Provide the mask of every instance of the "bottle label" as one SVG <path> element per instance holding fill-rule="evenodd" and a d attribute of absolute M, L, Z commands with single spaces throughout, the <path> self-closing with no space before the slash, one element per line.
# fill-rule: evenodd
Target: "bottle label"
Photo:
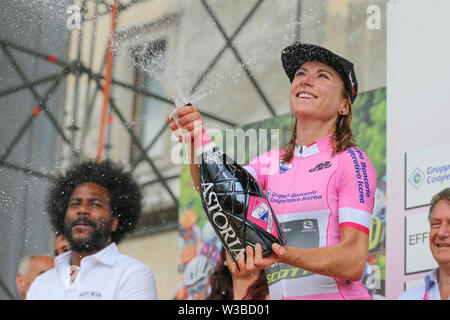
<path fill-rule="evenodd" d="M 202 163 L 204 161 L 208 164 L 217 163 L 221 163 L 222 159 L 223 151 L 219 149 L 215 143 L 213 142 L 204 129 L 202 129 L 202 133 L 198 135 L 194 138 L 194 144 L 195 154 L 199 163 Z M 203 159 L 202 154 L 206 154 Z"/>
<path fill-rule="evenodd" d="M 279 238 L 278 234 L 273 222 L 273 214 L 270 208 L 269 202 L 265 199 L 253 196 L 250 196 L 248 210 L 247 215 L 247 219 L 263 229 L 274 236 L 274 237 Z"/>
<path fill-rule="evenodd" d="M 245 244 L 242 243 L 229 221 L 227 214 L 223 213 L 217 194 L 214 192 L 213 183 L 203 183 L 202 181 L 201 185 L 202 191 L 202 195 L 207 212 L 209 221 L 212 223 L 217 233 L 221 239 L 223 244 L 227 247 L 230 254 L 236 262 L 237 257 L 241 252 L 245 252 Z"/>

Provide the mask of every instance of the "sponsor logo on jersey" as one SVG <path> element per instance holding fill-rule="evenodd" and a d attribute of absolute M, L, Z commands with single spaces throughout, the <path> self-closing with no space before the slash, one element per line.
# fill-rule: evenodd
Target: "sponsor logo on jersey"
<path fill-rule="evenodd" d="M 287 163 L 289 164 L 284 163 L 281 159 L 280 162 L 280 174 L 282 174 L 291 169 L 292 169 L 293 165 L 292 163 Z"/>
<path fill-rule="evenodd" d="M 314 222 L 310 220 L 304 220 L 303 223 L 303 229 L 306 230 L 310 230 L 314 229 Z"/>
<path fill-rule="evenodd" d="M 84 291 L 78 294 L 79 297 L 88 298 L 100 298 L 102 297 L 102 293 L 97 291 Z"/>
<path fill-rule="evenodd" d="M 359 149 L 355 148 L 351 148 L 346 152 L 350 154 L 354 167 L 357 180 L 357 186 L 359 195 L 359 199 L 360 203 L 364 204 L 366 199 L 364 198 L 370 198 L 371 192 L 370 187 L 367 170 L 367 165 L 365 161 L 365 158 L 363 154 Z"/>
<path fill-rule="evenodd" d="M 310 169 L 309 172 L 314 172 L 329 168 L 332 166 L 332 165 L 330 161 L 325 161 L 327 162 L 320 163 L 315 166 L 315 167 Z"/>
<path fill-rule="evenodd" d="M 283 264 L 279 263 L 274 263 L 270 268 L 266 270 L 266 275 L 267 281 L 269 286 L 273 284 L 282 280 L 286 280 L 306 277 L 314 275 L 314 273 L 298 268 Z"/>

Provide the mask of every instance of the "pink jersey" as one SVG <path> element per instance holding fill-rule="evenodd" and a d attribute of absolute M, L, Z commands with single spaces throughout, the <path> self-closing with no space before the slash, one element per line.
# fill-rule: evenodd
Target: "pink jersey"
<path fill-rule="evenodd" d="M 352 227 L 369 234 L 371 214 L 373 208 L 376 183 L 376 173 L 367 155 L 355 146 L 333 156 L 332 135 L 329 135 L 308 146 L 297 146 L 292 161 L 288 164 L 280 163 L 284 150 L 272 150 L 254 159 L 246 168 L 255 178 L 266 193 L 275 214 L 287 237 L 287 246 L 309 248 L 329 246 L 340 242 L 340 227 Z M 370 299 L 370 296 L 360 281 L 353 281 L 320 275 L 284 264 L 274 263 L 266 272 L 271 299 Z"/>

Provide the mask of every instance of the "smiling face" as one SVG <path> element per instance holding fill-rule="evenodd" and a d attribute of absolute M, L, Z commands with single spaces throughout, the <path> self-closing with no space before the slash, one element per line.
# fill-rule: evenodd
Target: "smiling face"
<path fill-rule="evenodd" d="M 349 113 L 348 100 L 344 96 L 344 84 L 339 74 L 331 67 L 323 63 L 314 61 L 304 63 L 296 73 L 291 85 L 290 94 L 290 100 L 291 112 L 298 118 L 305 120 L 311 119 L 323 121 L 325 123 L 334 123 L 339 113 L 345 115 Z"/>
<path fill-rule="evenodd" d="M 445 200 L 441 200 L 435 206 L 430 217 L 430 222 L 431 226 L 430 233 L 430 248 L 433 255 L 435 259 L 440 266 L 445 266 L 450 267 L 450 202 Z"/>
<path fill-rule="evenodd" d="M 97 251 L 107 246 L 111 241 L 111 233 L 117 230 L 118 217 L 112 216 L 110 206 L 110 200 L 108 190 L 97 184 L 88 182 L 80 185 L 74 190 L 70 198 L 65 218 L 64 229 L 64 235 L 68 241 L 73 251 L 80 252 L 92 252 Z"/>

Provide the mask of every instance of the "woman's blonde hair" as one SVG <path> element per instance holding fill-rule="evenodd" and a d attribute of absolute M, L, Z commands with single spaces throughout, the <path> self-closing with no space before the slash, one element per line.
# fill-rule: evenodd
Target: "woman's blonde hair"
<path fill-rule="evenodd" d="M 350 97 L 344 88 L 343 97 L 347 98 L 349 109 L 349 113 L 346 115 L 338 114 L 334 127 L 333 136 L 333 155 L 337 154 L 351 147 L 356 146 L 352 130 L 352 118 L 353 108 Z M 287 163 L 291 161 L 293 157 L 295 149 L 297 137 L 297 128 L 298 122 L 296 117 L 292 114 L 291 125 L 291 137 L 288 143 L 281 148 L 286 151 L 285 152 L 282 158 L 283 163 Z"/>

